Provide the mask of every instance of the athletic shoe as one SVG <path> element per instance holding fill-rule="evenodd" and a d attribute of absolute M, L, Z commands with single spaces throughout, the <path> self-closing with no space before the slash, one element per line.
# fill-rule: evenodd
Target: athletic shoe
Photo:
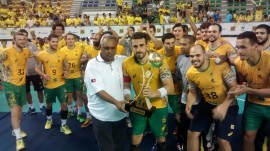
<path fill-rule="evenodd" d="M 31 109 L 30 106 L 28 112 L 25 113 L 25 117 L 26 116 L 32 115 L 37 113 L 36 112 L 35 108 Z"/>
<path fill-rule="evenodd" d="M 62 127 L 61 125 L 60 131 L 67 135 L 68 135 L 72 133 L 68 126 L 67 125 L 63 125 Z"/>
<path fill-rule="evenodd" d="M 16 141 L 16 151 L 20 151 L 24 149 L 25 149 L 25 145 L 22 139 L 22 138 L 18 139 Z"/>
<path fill-rule="evenodd" d="M 126 121 L 128 127 L 131 128 L 132 126 L 132 124 L 130 118 L 127 118 Z"/>
<path fill-rule="evenodd" d="M 42 108 L 40 108 L 41 113 L 44 115 L 46 115 L 46 109 L 43 105 Z"/>
<path fill-rule="evenodd" d="M 85 117 L 84 119 L 81 114 L 77 114 L 77 121 L 78 119 L 80 123 L 81 121 L 81 123 L 85 121 Z"/>
<path fill-rule="evenodd" d="M 92 119 L 88 118 L 87 117 L 85 121 L 81 126 L 82 128 L 86 128 L 87 127 L 92 123 Z"/>
<path fill-rule="evenodd" d="M 68 114 L 67 118 L 70 118 L 74 116 L 74 113 L 72 111 L 68 111 Z"/>
<path fill-rule="evenodd" d="M 27 135 L 24 131 L 20 130 L 20 134 L 21 138 L 23 138 L 27 137 Z M 15 131 L 12 131 L 12 135 L 15 136 L 16 136 L 14 132 Z"/>
<path fill-rule="evenodd" d="M 47 120 L 45 126 L 45 128 L 46 130 L 51 129 L 53 122 L 52 120 Z"/>

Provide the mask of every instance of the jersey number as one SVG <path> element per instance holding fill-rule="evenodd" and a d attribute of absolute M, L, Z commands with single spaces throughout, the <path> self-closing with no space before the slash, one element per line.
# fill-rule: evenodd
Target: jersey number
<path fill-rule="evenodd" d="M 216 94 L 216 92 L 212 92 L 209 94 L 210 93 L 206 93 L 207 97 L 209 97 L 211 99 L 217 99 L 218 97 Z"/>
<path fill-rule="evenodd" d="M 19 69 L 17 74 L 20 75 L 24 75 L 24 70 L 23 69 Z"/>
<path fill-rule="evenodd" d="M 67 63 L 69 64 L 69 68 L 75 68 L 75 63 Z"/>
<path fill-rule="evenodd" d="M 56 69 L 52 70 L 53 75 L 56 75 L 56 70 L 54 70 Z"/>

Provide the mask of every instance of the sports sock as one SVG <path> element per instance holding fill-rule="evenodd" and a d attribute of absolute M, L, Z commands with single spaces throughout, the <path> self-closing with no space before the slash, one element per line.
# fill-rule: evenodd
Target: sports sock
<path fill-rule="evenodd" d="M 34 108 L 33 104 L 28 104 L 29 108 L 34 109 Z"/>
<path fill-rule="evenodd" d="M 68 109 L 68 111 L 72 111 L 72 105 L 67 105 Z"/>
<path fill-rule="evenodd" d="M 86 112 L 86 116 L 87 118 L 91 118 L 91 116 L 90 112 Z"/>
<path fill-rule="evenodd" d="M 77 114 L 79 115 L 83 114 L 81 113 L 82 107 L 78 107 L 78 111 Z"/>
<path fill-rule="evenodd" d="M 14 129 L 13 132 L 15 133 L 16 139 L 20 139 L 21 137 L 20 132 L 20 128 L 16 129 Z"/>
<path fill-rule="evenodd" d="M 65 111 L 61 110 L 61 123 L 62 127 L 64 125 L 66 125 L 67 121 L 67 119 L 68 111 Z"/>
<path fill-rule="evenodd" d="M 44 107 L 44 103 L 40 103 L 40 108 Z"/>

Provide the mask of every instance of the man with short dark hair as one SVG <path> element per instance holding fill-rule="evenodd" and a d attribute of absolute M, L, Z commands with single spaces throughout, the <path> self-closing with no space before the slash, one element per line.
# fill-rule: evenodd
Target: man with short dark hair
<path fill-rule="evenodd" d="M 237 72 L 238 80 L 238 85 L 236 90 L 230 93 L 236 96 L 247 94 L 247 98 L 244 115 L 244 131 L 245 129 L 243 151 L 255 151 L 254 141 L 258 130 L 261 125 L 263 120 L 267 120 L 269 123 L 270 115 L 270 101 L 269 97 L 270 91 L 269 87 L 270 87 L 269 77 L 270 73 L 270 52 L 260 50 L 258 46 L 258 40 L 254 32 L 245 32 L 238 35 L 236 43 L 236 49 L 239 56 L 234 63 Z"/>
<path fill-rule="evenodd" d="M 93 122 L 93 131 L 97 140 L 100 151 L 125 151 L 127 130 L 126 123 L 126 112 L 123 107 L 125 103 L 123 93 L 123 87 L 122 64 L 125 57 L 123 56 L 116 56 L 116 49 L 118 40 L 115 36 L 111 35 L 104 35 L 101 40 L 101 48 L 100 52 L 98 56 L 90 60 L 87 65 L 85 72 L 85 76 L 84 80 L 87 88 L 88 106 L 92 116 Z"/>
<path fill-rule="evenodd" d="M 68 115 L 66 99 L 66 91 L 65 82 L 64 78 L 66 78 L 68 73 L 68 66 L 66 58 L 66 55 L 62 52 L 57 50 L 58 46 L 59 37 L 55 34 L 51 34 L 48 38 L 49 42 L 49 48 L 46 50 L 39 53 L 38 52 L 37 59 L 37 63 L 35 69 L 36 72 L 45 80 L 44 85 L 45 83 L 45 88 L 46 112 L 47 120 L 45 125 L 45 129 L 47 130 L 51 129 L 52 125 L 53 125 L 52 114 L 52 106 L 56 99 L 57 98 L 60 103 L 61 107 L 61 126 L 60 131 L 67 135 L 71 134 L 72 133 L 68 126 L 67 125 L 67 115 Z"/>
<path fill-rule="evenodd" d="M 63 34 L 65 29 L 64 25 L 60 22 L 55 22 L 57 23 L 53 24 L 52 29 L 54 34 L 58 36 L 59 40 L 58 42 L 58 46 L 57 50 L 59 50 L 65 46 L 66 46 L 66 42 L 64 37 Z"/>
<path fill-rule="evenodd" d="M 258 40 L 258 45 L 260 50 L 270 50 L 270 26 L 265 24 L 262 24 L 258 25 L 255 29 L 255 33 Z"/>
<path fill-rule="evenodd" d="M 172 93 L 173 89 L 174 89 L 173 82 L 169 68 L 167 64 L 166 60 L 163 60 L 161 68 L 156 68 L 151 66 L 149 62 L 149 53 L 147 50 L 147 46 L 150 39 L 149 34 L 142 32 L 137 32 L 133 34 L 132 41 L 132 48 L 134 55 L 129 57 L 124 61 L 123 66 L 124 86 L 124 90 L 125 100 L 131 100 L 131 96 L 130 85 L 132 82 L 134 89 L 136 95 L 137 93 L 136 101 L 139 106 L 145 103 L 145 99 L 150 99 L 151 105 L 157 107 L 150 118 L 137 114 L 133 114 L 132 119 L 132 138 L 131 151 L 136 151 L 140 150 L 140 144 L 142 140 L 144 131 L 148 122 L 153 133 L 157 141 L 157 150 L 162 151 L 166 151 L 166 133 L 167 135 L 166 126 L 167 122 L 166 121 L 168 112 L 167 107 L 167 101 L 166 96 Z M 144 81 L 148 81 L 150 80 L 152 81 L 148 84 Z"/>

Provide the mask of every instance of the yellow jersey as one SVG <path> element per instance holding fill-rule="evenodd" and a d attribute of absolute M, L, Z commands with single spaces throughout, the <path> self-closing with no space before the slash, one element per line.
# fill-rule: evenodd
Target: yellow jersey
<path fill-rule="evenodd" d="M 60 86 L 65 84 L 65 81 L 63 77 L 63 65 L 66 58 L 66 54 L 61 51 L 57 51 L 54 53 L 49 53 L 46 49 L 45 51 L 41 51 L 37 56 L 37 61 L 43 65 L 44 73 L 50 76 L 50 80 L 45 80 L 44 84 L 46 88 L 51 89 L 56 88 Z"/>
<path fill-rule="evenodd" d="M 138 104 L 142 102 L 140 101 L 145 99 L 142 92 L 142 89 L 146 84 L 150 79 L 149 87 L 153 90 L 151 91 L 155 91 L 162 87 L 161 78 L 170 76 L 170 71 L 168 66 L 165 59 L 164 61 L 163 59 L 163 65 L 159 68 L 152 67 L 148 62 L 145 64 L 139 64 L 139 63 L 134 56 L 129 56 L 131 57 L 126 58 L 124 62 L 123 63 L 123 69 L 125 74 L 126 74 L 131 78 L 131 82 L 133 85 L 136 96 L 135 98 L 139 98 L 136 100 Z M 150 99 L 151 104 L 157 108 L 163 108 L 167 106 L 167 100 L 164 96 L 164 98 L 156 98 Z"/>
<path fill-rule="evenodd" d="M 260 58 L 260 60 L 254 65 L 250 65 L 245 59 L 244 61 L 240 60 L 240 58 L 239 56 L 236 60 L 235 58 L 234 64 L 237 71 L 238 72 L 243 75 L 244 80 L 247 82 L 248 87 L 255 89 L 261 89 L 268 88 L 270 87 L 269 83 L 270 67 L 270 59 L 269 61 L 270 56 L 270 52 L 266 51 L 261 51 Z M 248 95 L 248 101 L 258 104 L 263 105 L 270 106 L 270 98 L 265 98 L 253 95 Z"/>
<path fill-rule="evenodd" d="M 212 50 L 209 48 L 209 44 L 205 49 L 207 51 L 213 51 L 217 53 L 222 56 L 227 56 L 228 59 L 229 57 L 236 54 L 236 52 L 234 48 L 229 44 L 221 44 L 219 47 L 214 50 Z"/>
<path fill-rule="evenodd" d="M 205 99 L 205 101 L 213 105 L 218 105 L 222 103 L 226 100 L 228 89 L 225 83 L 231 81 L 232 78 L 235 78 L 235 76 L 227 62 L 222 63 L 224 64 L 218 65 L 215 63 L 215 59 L 211 58 L 213 59 L 209 59 L 209 64 L 208 68 L 204 71 L 199 71 L 195 68 L 192 65 L 187 72 L 187 79 L 189 83 L 189 89 L 194 89 L 197 87 L 200 89 Z"/>
<path fill-rule="evenodd" d="M 58 42 L 58 46 L 57 50 L 59 50 L 65 46 L 66 46 L 66 41 L 64 37 L 63 36 L 61 40 L 60 38 Z"/>
<path fill-rule="evenodd" d="M 82 46 L 80 45 L 74 45 L 76 46 L 72 49 L 68 49 L 67 46 L 64 47 L 59 50 L 63 52 L 64 52 L 66 56 L 66 59 L 68 63 L 69 73 L 68 71 L 67 79 L 72 79 L 81 77 L 81 62 L 80 60 L 82 55 L 84 51 Z"/>
<path fill-rule="evenodd" d="M 89 46 L 89 45 L 85 47 L 85 53 L 89 56 L 91 57 L 89 58 L 96 58 L 94 57 L 98 56 L 100 50 L 96 50 L 93 46 Z"/>
<path fill-rule="evenodd" d="M 3 81 L 10 83 L 17 86 L 21 86 L 25 84 L 26 74 L 27 61 L 31 54 L 28 48 L 23 48 L 22 52 L 20 52 L 16 51 L 14 47 L 12 46 L 5 49 L 0 52 L 1 56 L 6 57 L 6 58 L 7 59 L 3 60 L 2 65 Z"/>
<path fill-rule="evenodd" d="M 178 57 L 181 53 L 180 49 L 177 48 L 179 47 L 175 47 L 174 52 L 174 54 L 173 55 L 168 57 L 169 56 L 166 56 L 164 52 L 164 48 L 163 48 L 159 50 L 158 51 L 159 55 L 160 53 L 166 61 L 167 63 L 173 78 L 173 80 L 177 78 L 176 76 L 177 68 L 177 59 Z M 179 95 L 181 92 L 180 86 L 181 87 L 179 82 L 175 83 L 175 81 L 174 80 L 174 90 L 172 94 L 173 95 Z"/>

